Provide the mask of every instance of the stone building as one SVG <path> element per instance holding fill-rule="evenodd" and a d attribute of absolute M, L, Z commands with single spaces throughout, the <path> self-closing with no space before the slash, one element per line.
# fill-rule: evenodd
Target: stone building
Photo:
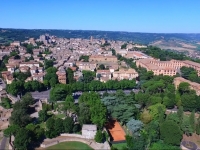
<path fill-rule="evenodd" d="M 110 56 L 96 55 L 92 55 L 91 57 L 90 55 L 89 62 L 93 61 L 98 62 L 117 62 L 118 61 L 116 56 Z"/>
<path fill-rule="evenodd" d="M 178 60 L 162 61 L 151 58 L 146 58 L 148 59 L 141 59 L 136 61 L 137 68 L 138 66 L 143 67 L 147 69 L 147 71 L 153 71 L 154 73 L 154 75 L 160 75 L 160 74 L 172 76 L 176 75 L 176 73 L 178 73 L 181 67 L 185 66 L 186 67 L 191 67 L 195 69 L 197 72 L 199 77 L 200 75 L 200 64 L 198 63 L 187 60 L 183 61 Z"/>
<path fill-rule="evenodd" d="M 57 71 L 56 74 L 57 74 L 59 83 L 66 84 L 66 80 L 67 80 L 66 76 L 66 72 L 64 71 Z"/>
<path fill-rule="evenodd" d="M 113 79 L 121 80 L 126 79 L 132 80 L 133 79 L 137 77 L 138 77 L 138 73 L 133 69 L 129 68 L 131 69 L 124 69 L 122 68 L 118 71 L 113 72 Z"/>
<path fill-rule="evenodd" d="M 95 136 L 97 131 L 97 127 L 98 126 L 94 125 L 83 124 L 82 131 L 82 136 L 83 136 L 87 139 L 94 139 Z"/>
<path fill-rule="evenodd" d="M 179 85 L 179 84 L 183 82 L 186 82 L 190 84 L 190 89 L 195 90 L 197 95 L 200 95 L 200 84 L 193 82 L 192 82 L 181 77 L 176 77 L 174 80 L 174 84 L 177 89 Z"/>

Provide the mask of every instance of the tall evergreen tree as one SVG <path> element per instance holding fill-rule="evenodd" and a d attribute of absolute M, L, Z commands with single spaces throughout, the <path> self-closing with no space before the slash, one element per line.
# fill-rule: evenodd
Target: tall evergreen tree
<path fill-rule="evenodd" d="M 180 122 L 180 125 L 183 119 L 183 106 L 180 106 L 178 109 L 177 114 L 179 118 Z"/>
<path fill-rule="evenodd" d="M 190 124 L 193 132 L 195 132 L 195 113 L 196 112 L 192 111 L 189 118 Z"/>

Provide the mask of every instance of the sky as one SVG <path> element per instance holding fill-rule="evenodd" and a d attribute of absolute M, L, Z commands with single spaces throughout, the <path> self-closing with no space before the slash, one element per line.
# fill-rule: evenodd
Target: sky
<path fill-rule="evenodd" d="M 0 28 L 12 28 L 35 29 L 58 29 L 81 30 L 91 30 L 114 31 L 142 32 L 157 33 L 200 33 L 200 0 L 0 0 Z"/>

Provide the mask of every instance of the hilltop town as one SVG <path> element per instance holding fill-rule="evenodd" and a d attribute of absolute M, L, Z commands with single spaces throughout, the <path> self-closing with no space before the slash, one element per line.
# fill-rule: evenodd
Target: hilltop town
<path fill-rule="evenodd" d="M 94 149 L 117 149 L 117 143 L 121 143 L 125 147 L 139 149 L 143 149 L 147 146 L 154 148 L 159 144 L 168 148 L 175 148 L 187 146 L 184 142 L 188 139 L 195 137 L 200 134 L 199 108 L 200 104 L 200 60 L 191 58 L 185 55 L 169 51 L 162 50 L 156 47 L 139 44 L 129 41 L 119 41 L 100 39 L 96 39 L 91 36 L 89 39 L 75 38 L 62 38 L 47 34 L 36 38 L 30 38 L 24 41 L 14 41 L 9 44 L 2 45 L 0 48 L 0 69 L 1 73 L 0 86 L 1 112 L 0 129 L 4 131 L 4 136 L 9 138 L 8 147 L 20 149 L 23 142 L 22 137 L 29 140 L 25 146 L 27 148 L 33 147 L 43 149 L 65 141 L 77 141 L 85 143 Z M 134 142 L 143 141 L 143 143 L 136 145 L 132 145 L 130 141 Z M 168 125 L 170 132 L 165 132 Z M 197 146 L 195 140 L 193 146 Z M 153 130 L 156 134 L 152 134 Z M 34 139 L 30 137 L 33 135 Z M 148 145 L 145 143 L 149 141 Z"/>

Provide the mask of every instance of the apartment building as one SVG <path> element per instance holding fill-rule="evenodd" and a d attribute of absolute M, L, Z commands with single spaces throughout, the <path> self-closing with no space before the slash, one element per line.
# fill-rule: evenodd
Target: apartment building
<path fill-rule="evenodd" d="M 160 75 L 160 74 L 172 76 L 176 75 L 176 74 L 182 66 L 191 67 L 194 68 L 197 72 L 199 77 L 200 75 L 200 64 L 198 63 L 193 62 L 188 60 L 182 61 L 178 60 L 162 61 L 150 58 L 146 58 L 148 59 L 141 59 L 136 61 L 137 68 L 138 66 L 143 67 L 147 69 L 147 71 L 153 71 L 154 73 L 154 75 Z"/>
<path fill-rule="evenodd" d="M 105 77 L 106 79 L 106 77 L 110 79 L 111 79 L 111 74 L 110 70 L 97 70 L 96 75 L 97 79 L 99 75 L 101 79 L 101 77 Z"/>
<path fill-rule="evenodd" d="M 36 73 L 32 75 L 32 80 L 35 80 L 43 83 L 44 75 L 46 74 L 42 73 Z"/>
<path fill-rule="evenodd" d="M 138 77 L 138 73 L 133 69 L 128 69 L 120 68 L 122 69 L 118 69 L 120 70 L 118 71 L 113 72 L 113 79 L 121 80 L 126 79 L 132 80 L 133 79 L 137 77 Z"/>
<path fill-rule="evenodd" d="M 190 84 L 190 89 L 195 90 L 197 95 L 199 96 L 200 94 L 200 84 L 196 83 L 197 82 L 192 82 L 181 77 L 176 77 L 174 80 L 174 84 L 177 89 L 179 85 L 179 84 L 183 82 L 186 82 Z"/>
<path fill-rule="evenodd" d="M 39 62 L 31 61 L 29 62 L 21 62 L 19 66 L 21 67 L 24 66 L 29 66 L 27 67 L 32 68 L 34 66 L 39 67 Z"/>
<path fill-rule="evenodd" d="M 79 70 L 83 71 L 81 70 L 85 70 L 94 71 L 96 68 L 97 64 L 94 62 L 82 62 L 78 61 L 77 63 L 76 61 L 76 65 L 79 69 Z"/>

